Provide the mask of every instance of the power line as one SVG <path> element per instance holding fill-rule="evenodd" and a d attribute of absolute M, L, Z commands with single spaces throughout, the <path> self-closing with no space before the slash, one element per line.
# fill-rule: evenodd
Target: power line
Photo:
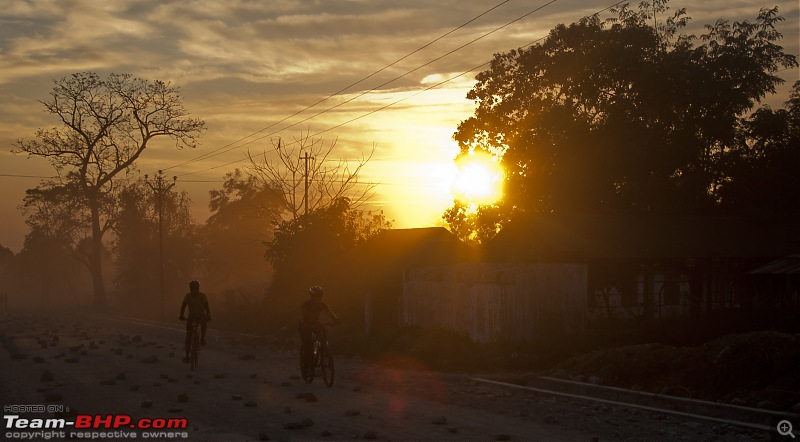
<path fill-rule="evenodd" d="M 397 100 L 393 102 L 351 119 L 333 126 L 311 135 L 308 137 L 315 137 L 353 122 L 366 117 L 402 102 L 415 97 L 427 91 L 440 86 L 453 80 L 490 64 L 490 62 L 486 62 L 462 73 L 449 78 L 448 79 L 421 90 L 413 94 Z M 217 168 L 239 163 L 248 159 L 249 159 L 249 156 L 221 165 L 213 166 L 209 168 L 183 174 L 182 177 L 212 170 Z"/>
<path fill-rule="evenodd" d="M 427 91 L 438 87 L 456 79 L 490 64 L 492 60 L 490 60 L 454 76 L 425 88 L 415 93 L 373 110 L 359 116 L 333 126 L 309 136 L 310 137 L 314 137 L 338 128 L 383 110 L 414 97 L 415 97 Z M 430 61 L 427 63 L 403 75 L 406 75 L 445 57 L 467 46 L 472 43 L 514 23 L 559 0 L 551 0 L 545 4 L 519 17 L 518 18 L 499 27 L 482 36 L 475 39 L 470 42 L 455 49 L 442 56 Z M 248 159 L 250 157 L 245 157 L 223 164 L 214 166 L 204 169 L 179 175 L 183 177 L 196 174 L 242 162 Z M 621 0 L 604 8 L 592 14 L 592 15 L 596 15 L 608 10 L 629 0 Z M 523 48 L 531 46 L 545 39 L 547 36 L 539 38 L 519 48 Z M 217 181 L 195 180 L 181 180 L 185 182 L 215 182 Z M 236 147 L 242 147 L 242 146 L 264 138 L 272 134 L 269 134 Z M 161 170 L 165 170 L 177 167 L 181 165 L 187 164 L 192 161 L 189 161 L 167 168 Z M 503 2 L 491 9 L 481 14 L 483 15 L 507 2 Z M 258 133 L 263 131 L 264 129 L 239 140 L 240 141 Z M 204 156 L 203 159 L 218 155 L 218 154 Z M 8 174 L 0 174 L 0 176 L 15 176 Z M 394 81 L 403 77 L 400 76 L 390 81 Z M 359 95 L 362 96 L 371 91 L 369 91 Z M 19 176 L 22 177 L 29 177 L 34 178 L 34 176 Z M 226 147 L 236 143 L 236 142 L 226 145 Z M 49 177 L 37 177 L 40 178 L 51 178 Z M 264 153 L 265 153 L 271 150 L 265 150 Z M 293 142 L 288 144 L 293 144 L 297 142 Z M 332 94 L 329 98 L 336 94 Z M 326 101 L 324 99 L 319 102 Z M 389 83 L 387 81 L 384 85 Z M 357 82 L 353 84 L 359 83 Z M 233 150 L 231 149 L 227 151 Z"/>
<path fill-rule="evenodd" d="M 393 66 L 411 56 L 423 50 L 453 33 L 461 29 L 492 11 L 507 3 L 512 0 L 505 0 L 458 26 L 443 34 L 431 41 L 387 65 L 331 94 L 304 108 L 266 127 L 226 145 L 194 158 L 161 170 L 168 170 L 215 156 L 217 152 L 224 153 L 230 151 L 219 152 L 244 140 L 267 130 L 314 107 L 342 93 L 352 87 L 359 84 Z M 231 150 L 237 147 L 243 146 L 233 146 Z M 250 141 L 257 141 L 259 139 Z"/>
<path fill-rule="evenodd" d="M 414 97 L 415 97 L 427 91 L 440 86 L 459 77 L 488 65 L 491 62 L 486 62 L 482 64 L 462 73 L 449 78 L 419 91 L 411 95 L 405 97 L 356 117 L 328 128 L 308 136 L 310 137 L 315 137 L 353 122 L 371 115 Z M 179 175 L 183 177 L 212 170 L 221 167 L 232 165 L 249 159 L 249 156 L 247 156 L 224 164 L 213 166 L 208 168 Z"/>
<path fill-rule="evenodd" d="M 461 50 L 470 45 L 523 19 L 560 0 L 551 0 L 527 13 L 520 16 L 446 53 L 377 86 L 361 93 L 342 102 L 280 129 L 237 146 L 233 146 L 223 150 L 218 149 L 202 158 L 205 159 L 220 155 L 268 137 L 307 121 L 357 99 L 438 61 Z M 393 105 L 418 95 L 422 92 L 432 89 L 484 66 L 489 62 L 486 62 L 477 67 L 451 78 L 446 81 L 438 83 L 432 87 L 425 88 L 420 92 L 377 109 L 343 123 L 337 125 L 313 135 L 315 136 L 343 126 L 364 117 L 385 109 Z M 181 175 L 182 176 L 198 173 L 241 162 L 248 158 L 243 158 L 238 160 L 209 168 Z M 266 153 L 276 149 L 268 149 L 263 152 Z M 171 168 L 178 167 L 173 165 Z M 290 145 L 295 143 L 287 143 Z"/>
<path fill-rule="evenodd" d="M 6 174 L 0 173 L 0 177 L 22 178 L 33 178 L 42 179 L 55 178 L 52 176 L 30 175 L 10 174 Z"/>
<path fill-rule="evenodd" d="M 419 187 L 430 187 L 430 184 L 418 181 L 414 182 L 406 181 L 405 182 L 395 181 L 360 181 L 352 183 L 355 185 L 366 185 L 375 186 L 379 185 L 394 186 Z M 181 180 L 180 183 L 192 183 L 215 184 L 221 184 L 226 182 L 222 179 L 210 179 L 208 180 Z M 298 184 L 304 181 L 300 179 L 290 179 L 286 182 L 298 183 Z M 309 177 L 309 182 L 312 183 L 320 180 L 315 180 Z"/>

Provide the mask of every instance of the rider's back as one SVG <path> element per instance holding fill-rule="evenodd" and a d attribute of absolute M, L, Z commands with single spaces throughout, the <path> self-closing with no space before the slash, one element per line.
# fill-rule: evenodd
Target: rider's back
<path fill-rule="evenodd" d="M 202 292 L 190 292 L 185 295 L 184 302 L 187 305 L 189 318 L 205 318 L 206 314 L 206 306 L 208 302 L 206 295 Z"/>
<path fill-rule="evenodd" d="M 315 326 L 320 324 L 320 314 L 328 308 L 322 300 L 312 298 L 312 299 L 305 300 L 301 306 L 301 324 L 305 326 Z"/>

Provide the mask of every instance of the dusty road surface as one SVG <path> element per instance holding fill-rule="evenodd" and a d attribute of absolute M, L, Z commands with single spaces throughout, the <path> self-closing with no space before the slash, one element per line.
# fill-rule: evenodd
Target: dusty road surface
<path fill-rule="evenodd" d="M 319 378 L 309 385 L 298 378 L 297 353 L 279 350 L 268 344 L 268 339 L 209 330 L 209 345 L 201 354 L 199 368 L 193 372 L 182 361 L 183 325 L 82 315 L 63 318 L 18 314 L 0 318 L 0 338 L 4 347 L 0 354 L 0 397 L 4 406 L 5 440 L 93 437 L 108 440 L 299 440 L 528 440 L 555 441 L 658 440 L 769 440 L 769 432 L 733 425 L 515 389 L 473 380 L 493 375 L 436 373 L 413 360 L 396 360 L 389 364 L 337 357 L 337 380 L 333 388 L 326 388 Z M 99 423 L 98 428 L 36 428 L 41 423 L 56 425 L 61 417 L 66 422 Z"/>

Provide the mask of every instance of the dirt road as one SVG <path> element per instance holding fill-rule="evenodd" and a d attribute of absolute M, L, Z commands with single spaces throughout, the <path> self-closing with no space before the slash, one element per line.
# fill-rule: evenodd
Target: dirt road
<path fill-rule="evenodd" d="M 38 418 L 62 418 L 69 422 L 80 415 L 127 416 L 132 420 L 109 435 L 114 439 L 144 439 L 155 430 L 135 427 L 139 419 L 152 419 L 147 422 L 186 422 L 186 428 L 160 429 L 154 434 L 162 440 L 533 440 L 554 441 L 631 440 L 742 440 L 769 439 L 768 433 L 578 400 L 519 391 L 472 380 L 475 374 L 446 374 L 429 371 L 418 361 L 396 360 L 388 364 L 337 357 L 337 381 L 333 388 L 326 388 L 319 379 L 308 385 L 298 378 L 297 353 L 279 350 L 262 338 L 209 330 L 209 346 L 201 353 L 200 366 L 193 373 L 182 361 L 182 324 L 166 324 L 117 318 L 73 317 L 65 319 L 18 315 L 0 319 L 0 336 L 6 351 L 0 352 L 0 397 L 4 406 L 5 439 L 18 440 L 40 430 L 30 425 Z M 67 427 L 65 436 L 93 436 L 116 429 L 77 430 Z M 31 404 L 46 411 L 13 408 Z M 46 410 L 64 408 L 61 414 Z"/>

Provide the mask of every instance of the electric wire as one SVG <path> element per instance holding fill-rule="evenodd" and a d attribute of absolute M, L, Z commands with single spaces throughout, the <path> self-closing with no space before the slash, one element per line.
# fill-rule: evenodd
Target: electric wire
<path fill-rule="evenodd" d="M 460 46 L 446 53 L 389 80 L 371 89 L 362 92 L 344 101 L 278 130 L 254 139 L 240 145 L 231 147 L 206 156 L 205 159 L 220 155 L 271 136 L 314 118 L 353 101 L 434 63 L 461 50 L 474 43 L 511 25 L 560 0 L 550 0 L 544 4 L 480 36 L 475 38 Z M 312 137 L 325 133 L 380 111 L 446 83 L 491 63 L 487 62 L 430 87 L 421 90 L 417 93 L 383 106 L 360 116 L 326 129 L 311 136 Z M 184 176 L 207 171 L 220 167 L 224 167 L 247 160 L 249 156 L 231 162 L 192 172 L 185 173 L 178 176 Z M 265 149 L 262 154 L 276 149 Z M 289 142 L 283 146 L 294 144 L 297 142 Z M 615 4 L 621 4 L 624 0 Z"/>
<path fill-rule="evenodd" d="M 221 151 L 249 138 L 265 131 L 306 111 L 313 108 L 322 103 L 365 81 L 417 53 L 425 49 L 453 33 L 465 27 L 476 20 L 507 3 L 512 0 L 504 0 L 487 10 L 445 33 L 439 36 L 422 46 L 403 56 L 391 63 L 354 82 L 335 92 L 300 110 L 253 133 L 197 157 L 161 170 L 168 170 L 198 161 L 209 158 L 219 151 Z M 244 145 L 232 147 L 234 148 L 241 147 Z"/>
<path fill-rule="evenodd" d="M 0 173 L 0 177 L 21 178 L 27 178 L 46 179 L 53 178 L 53 176 L 32 175 L 10 174 Z"/>
<path fill-rule="evenodd" d="M 384 83 L 370 90 L 364 92 L 344 102 L 313 115 L 280 130 L 249 141 L 241 145 L 235 146 L 223 152 L 219 149 L 190 160 L 160 170 L 168 170 L 197 161 L 226 153 L 234 149 L 239 148 L 275 134 L 350 102 L 377 89 L 393 82 L 446 57 L 482 39 L 527 17 L 560 0 L 551 0 L 536 8 L 450 51 Z M 488 61 L 472 68 L 390 103 L 351 119 L 308 136 L 312 138 L 339 128 L 413 98 L 423 93 L 441 86 L 465 75 L 489 65 L 492 61 Z M 283 121 L 309 109 L 387 68 L 415 53 L 427 47 L 458 29 L 462 28 L 473 21 L 510 0 L 498 4 L 476 17 L 392 63 L 343 89 L 294 114 L 280 121 Z M 230 162 L 216 165 L 207 168 L 177 175 L 183 177 L 205 172 L 243 162 L 249 159 L 250 155 Z M 222 147 L 228 147 L 274 126 L 274 124 L 265 128 Z M 593 15 L 601 13 L 627 1 L 621 0 L 594 13 Z M 520 47 L 522 48 L 529 47 L 547 37 L 542 37 Z M 261 154 L 265 154 L 275 149 L 265 149 Z M 284 146 L 297 143 L 295 142 L 284 143 Z"/>
<path fill-rule="evenodd" d="M 414 93 L 361 115 L 308 136 L 315 137 L 379 112 L 424 93 L 486 66 L 490 64 L 490 60 L 418 91 Z M 381 87 L 446 57 L 481 39 L 525 18 L 559 0 L 551 0 L 543 5 L 457 48 L 379 86 Z M 391 66 L 413 54 L 427 47 L 458 29 L 462 28 L 476 19 L 497 8 L 511 0 L 507 0 L 498 4 L 476 17 L 412 52 L 393 63 L 371 74 L 343 89 L 323 99 L 299 112 L 305 111 L 372 76 Z M 195 171 L 180 174 L 179 177 L 184 177 L 247 161 L 249 156 L 226 163 Z M 162 169 L 167 170 L 202 159 L 206 159 L 222 153 L 216 153 L 212 155 L 206 155 Z M 629 0 L 620 0 L 592 14 L 597 15 Z M 0 174 L 0 177 L 50 178 L 41 176 L 28 176 L 9 174 Z M 229 147 L 234 144 L 266 130 L 268 127 L 233 142 L 223 147 Z M 525 48 L 533 45 L 545 39 L 546 35 L 520 47 Z M 181 180 L 187 182 L 220 182 L 215 180 Z M 234 146 L 237 148 L 270 136 L 269 134 L 239 146 Z M 362 93 L 359 97 L 374 90 L 375 89 Z M 329 110 L 328 109 L 313 116 L 316 116 Z M 269 149 L 261 153 L 269 153 Z M 340 103 L 337 107 L 346 103 Z"/>

